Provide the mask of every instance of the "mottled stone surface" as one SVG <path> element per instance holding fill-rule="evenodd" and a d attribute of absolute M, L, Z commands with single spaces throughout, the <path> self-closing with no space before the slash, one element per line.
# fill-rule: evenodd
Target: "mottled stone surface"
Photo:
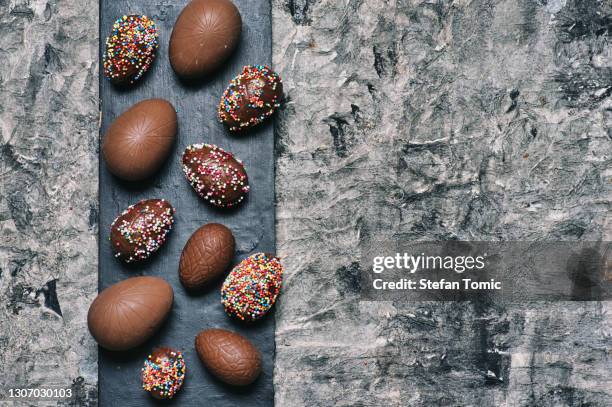
<path fill-rule="evenodd" d="M 289 99 L 277 123 L 277 248 L 288 270 L 277 312 L 275 395 L 278 406 L 431 406 L 435 405 L 514 406 L 612 406 L 612 380 L 608 372 L 612 322 L 610 303 L 544 303 L 505 305 L 482 303 L 437 303 L 403 304 L 359 302 L 359 276 L 363 269 L 357 247 L 364 237 L 393 236 L 399 239 L 528 240 L 546 239 L 589 240 L 611 239 L 610 209 L 612 114 L 612 3 L 602 0 L 459 0 L 455 1 L 307 0 L 273 0 L 274 62 L 285 82 Z"/>
<path fill-rule="evenodd" d="M 86 330 L 86 309 L 97 291 L 97 257 L 98 91 L 98 12 L 97 1 L 33 0 L 16 1 L 0 0 L 0 215 L 0 388 L 17 385 L 23 387 L 72 386 L 75 396 L 64 405 L 93 406 L 97 398 L 97 348 Z"/>
<path fill-rule="evenodd" d="M 363 236 L 391 235 L 406 239 L 543 239 L 586 240 L 610 238 L 610 147 L 612 116 L 612 6 L 605 0 L 511 0 L 493 1 L 273 0 L 275 65 L 284 78 L 289 100 L 277 123 L 277 245 L 288 271 L 277 312 L 276 402 L 278 406 L 323 405 L 469 405 L 612 406 L 612 384 L 607 367 L 612 325 L 609 303 L 528 304 L 509 306 L 481 303 L 392 304 L 359 302 L 359 278 L 362 268 L 357 248 Z M 0 0 L 0 300 L 0 385 L 71 385 L 77 394 L 68 405 L 83 406 L 96 404 L 96 347 L 86 331 L 85 312 L 97 288 L 98 7 L 96 2 Z"/>

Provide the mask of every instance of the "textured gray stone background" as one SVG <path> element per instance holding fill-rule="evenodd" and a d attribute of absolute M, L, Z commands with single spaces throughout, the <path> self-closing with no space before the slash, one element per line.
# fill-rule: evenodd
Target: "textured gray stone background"
<path fill-rule="evenodd" d="M 611 347 L 611 303 L 541 303 L 506 306 L 483 303 L 437 303 L 403 304 L 360 302 L 358 285 L 361 269 L 358 246 L 363 237 L 385 235 L 401 239 L 526 240 L 549 239 L 574 240 L 610 239 L 612 125 L 612 4 L 609 0 L 458 0 L 454 1 L 310 0 L 274 0 L 274 61 L 285 82 L 290 100 L 278 120 L 277 171 L 277 243 L 288 272 L 277 314 L 276 403 L 285 406 L 612 406 Z"/>
<path fill-rule="evenodd" d="M 277 123 L 277 245 L 287 267 L 287 278 L 277 312 L 276 402 L 280 406 L 431 406 L 435 405 L 612 406 L 612 381 L 609 372 L 612 325 L 610 303 L 543 303 L 506 306 L 483 303 L 396 304 L 359 302 L 359 238 L 383 234 L 405 239 L 457 239 L 480 240 L 541 239 L 585 240 L 610 239 L 612 84 L 612 6 L 608 0 L 463 0 L 449 1 L 315 0 L 273 0 L 275 65 L 284 78 L 289 100 Z M 98 10 L 94 0 L 0 0 L 0 361 L 0 384 L 71 384 L 78 394 L 69 405 L 93 405 L 96 400 L 96 347 L 86 331 L 85 314 L 97 288 L 97 236 Z"/>
<path fill-rule="evenodd" d="M 75 395 L 67 404 L 77 406 L 92 405 L 97 397 L 97 347 L 87 332 L 86 311 L 97 290 L 98 138 L 98 17 L 97 0 L 0 0 L 0 332 L 0 390 L 15 385 L 37 387 L 54 385 L 73 388 Z M 0 401 L 0 406 L 14 404 Z"/>

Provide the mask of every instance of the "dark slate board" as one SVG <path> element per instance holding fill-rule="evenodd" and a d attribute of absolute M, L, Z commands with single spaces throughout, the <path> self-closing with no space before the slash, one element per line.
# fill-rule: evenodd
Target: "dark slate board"
<path fill-rule="evenodd" d="M 141 389 L 140 372 L 144 359 L 152 347 L 159 345 L 171 346 L 184 351 L 187 365 L 187 377 L 183 389 L 174 400 L 164 404 L 187 406 L 272 406 L 273 402 L 274 316 L 270 315 L 257 323 L 249 326 L 230 319 L 224 314 L 218 287 L 200 296 L 187 296 L 178 279 L 178 261 L 182 249 L 191 234 L 201 225 L 212 221 L 223 223 L 232 229 L 238 244 L 234 264 L 253 252 L 275 250 L 274 220 L 274 150 L 273 127 L 270 123 L 245 136 L 231 136 L 216 119 L 216 107 L 221 94 L 231 78 L 238 74 L 244 64 L 271 64 L 271 6 L 268 0 L 234 0 L 242 15 L 243 29 L 240 46 L 228 64 L 209 80 L 199 84 L 182 84 L 174 74 L 168 60 L 168 43 L 174 21 L 188 0 L 150 2 L 146 0 L 102 0 L 100 27 L 101 51 L 115 19 L 124 14 L 144 14 L 154 19 L 160 31 L 160 46 L 154 66 L 138 85 L 126 91 L 114 88 L 109 81 L 101 78 L 102 122 L 101 136 L 116 117 L 134 103 L 147 98 L 160 97 L 168 100 L 177 108 L 179 123 L 178 140 L 172 155 L 162 170 L 149 182 L 139 185 L 128 185 L 109 174 L 101 158 L 100 163 L 100 253 L 99 290 L 131 276 L 146 275 L 163 277 L 174 287 L 175 298 L 172 313 L 162 329 L 143 347 L 121 354 L 99 350 L 99 394 L 101 407 L 118 406 L 122 407 L 160 405 Z M 244 161 L 252 188 L 247 201 L 235 211 L 227 212 L 213 209 L 198 197 L 185 179 L 180 166 L 180 157 L 187 145 L 201 142 L 214 143 L 234 153 Z M 108 240 L 110 223 L 125 207 L 145 198 L 166 198 L 177 210 L 174 227 L 165 246 L 148 263 L 137 266 L 126 266 L 114 260 Z M 218 381 L 203 368 L 194 349 L 194 337 L 200 330 L 212 327 L 226 328 L 242 333 L 259 348 L 263 356 L 263 374 L 254 384 L 246 388 L 233 388 Z"/>

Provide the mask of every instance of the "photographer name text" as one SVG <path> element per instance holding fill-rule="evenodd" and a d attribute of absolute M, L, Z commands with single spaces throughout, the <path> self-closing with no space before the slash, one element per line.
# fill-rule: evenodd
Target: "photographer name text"
<path fill-rule="evenodd" d="M 475 256 L 431 256 L 424 253 L 416 255 L 405 253 L 397 253 L 393 256 L 378 256 L 373 258 L 372 269 L 373 276 L 372 287 L 376 290 L 445 290 L 467 291 L 502 290 L 502 282 L 492 278 L 481 280 L 476 278 L 458 277 L 465 272 L 483 272 L 486 266 L 486 254 Z M 419 272 L 434 272 L 438 274 L 442 272 L 452 272 L 449 278 L 435 278 L 419 276 L 423 278 L 414 278 L 413 274 Z M 410 278 L 397 278 L 397 274 L 394 274 L 394 279 L 388 280 L 382 279 L 380 275 L 388 270 L 411 274 Z"/>

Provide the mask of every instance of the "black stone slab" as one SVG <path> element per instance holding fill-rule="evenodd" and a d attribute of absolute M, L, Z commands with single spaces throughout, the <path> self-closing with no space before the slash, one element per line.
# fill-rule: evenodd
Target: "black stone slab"
<path fill-rule="evenodd" d="M 153 347 L 159 345 L 172 346 L 185 352 L 187 375 L 183 389 L 174 400 L 162 404 L 182 406 L 273 406 L 274 317 L 270 316 L 251 326 L 234 321 L 226 316 L 220 303 L 219 287 L 199 296 L 190 296 L 183 289 L 178 278 L 178 263 L 181 250 L 191 234 L 201 225 L 210 222 L 220 222 L 232 229 L 237 241 L 237 252 L 234 263 L 254 252 L 275 250 L 273 128 L 270 123 L 245 136 L 231 136 L 216 119 L 216 106 L 223 91 L 230 79 L 239 73 L 244 64 L 271 64 L 271 8 L 268 0 L 235 0 L 243 18 L 243 30 L 240 46 L 230 61 L 214 76 L 204 83 L 183 85 L 174 74 L 168 61 L 168 42 L 174 22 L 187 1 L 101 0 L 100 5 L 100 51 L 115 19 L 125 14 L 144 14 L 154 19 L 160 31 L 160 46 L 155 63 L 140 83 L 128 90 L 118 90 L 101 77 L 102 121 L 101 136 L 115 118 L 134 103 L 147 98 L 158 97 L 168 99 L 177 109 L 179 124 L 178 140 L 170 158 L 161 171 L 148 182 L 133 186 L 120 181 L 109 173 L 100 158 L 100 255 L 99 290 L 132 276 L 146 275 L 163 277 L 174 287 L 175 299 L 171 315 L 165 325 L 145 346 L 119 355 L 99 349 L 100 405 L 126 407 L 160 405 L 141 389 L 140 372 L 144 359 Z M 213 209 L 198 197 L 186 180 L 180 166 L 180 156 L 188 144 L 206 142 L 216 144 L 234 153 L 244 161 L 252 188 L 247 201 L 235 211 L 227 212 Z M 166 198 L 176 209 L 175 225 L 165 246 L 147 263 L 137 266 L 127 266 L 114 259 L 108 240 L 110 223 L 125 207 L 145 198 Z M 254 342 L 263 354 L 263 374 L 254 384 L 246 388 L 233 388 L 220 383 L 203 368 L 194 349 L 194 337 L 200 330 L 212 327 L 227 328 L 241 333 Z"/>

